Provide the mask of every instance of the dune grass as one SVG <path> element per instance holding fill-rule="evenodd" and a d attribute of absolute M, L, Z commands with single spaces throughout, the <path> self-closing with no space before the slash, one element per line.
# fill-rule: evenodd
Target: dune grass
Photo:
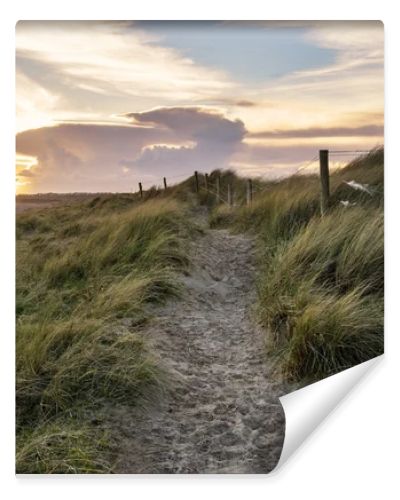
<path fill-rule="evenodd" d="M 79 421 L 72 421 L 64 419 L 60 419 L 50 424 L 43 424 L 32 429 L 22 429 L 17 436 L 16 472 L 28 474 L 68 474 L 87 473 L 91 474 L 112 472 L 107 456 L 109 449 L 109 439 L 107 433 L 98 431 Z"/>
<path fill-rule="evenodd" d="M 113 197 L 109 199 L 98 199 L 78 206 L 62 207 L 20 214 L 17 218 L 17 279 L 16 288 L 17 322 L 16 356 L 17 440 L 17 471 L 22 472 L 81 472 L 105 470 L 110 466 L 106 460 L 98 461 L 97 442 L 104 443 L 101 438 L 92 439 L 90 426 L 82 416 L 81 408 L 95 410 L 103 400 L 135 405 L 151 397 L 153 391 L 161 385 L 159 370 L 140 334 L 140 326 L 149 319 L 145 304 L 163 302 L 166 297 L 180 293 L 174 271 L 187 266 L 186 243 L 189 230 L 183 206 L 172 199 L 152 199 L 140 204 L 131 199 Z"/>
<path fill-rule="evenodd" d="M 265 183 L 260 192 L 256 193 L 252 207 L 240 206 L 233 210 L 223 206 L 216 207 L 211 214 L 210 221 L 213 226 L 227 225 L 238 231 L 251 231 L 257 238 L 259 243 L 258 316 L 267 329 L 271 348 L 276 355 L 277 365 L 287 377 L 298 381 L 309 382 L 337 372 L 383 353 L 384 233 L 383 208 L 383 148 L 378 148 L 369 154 L 357 158 L 346 167 L 332 174 L 330 209 L 326 216 L 320 217 L 320 179 L 314 175 L 298 175 L 280 181 Z M 370 194 L 351 188 L 346 182 L 353 180 L 358 183 L 367 184 Z M 347 200 L 351 205 L 345 207 L 339 202 Z"/>
<path fill-rule="evenodd" d="M 229 171 L 213 171 L 209 177 L 209 193 L 202 189 L 197 196 L 193 177 L 164 191 L 148 190 L 141 201 L 137 195 L 98 196 L 87 202 L 17 214 L 16 350 L 17 452 L 17 471 L 21 473 L 91 473 L 112 471 L 112 444 L 106 431 L 96 423 L 96 411 L 104 404 L 144 405 L 162 389 L 162 375 L 141 334 L 141 326 L 149 320 L 148 305 L 162 303 L 167 297 L 180 295 L 175 272 L 188 266 L 186 242 L 193 232 L 193 218 L 188 216 L 189 207 L 198 203 L 209 206 L 211 227 L 227 226 L 236 231 L 251 231 L 259 242 L 258 317 L 264 325 L 279 368 L 289 378 L 303 383 L 317 380 L 383 353 L 383 149 L 377 149 L 331 175 L 331 206 L 326 216 L 320 217 L 319 180 L 317 176 L 297 176 L 274 182 L 253 181 L 256 190 L 252 207 L 245 207 L 246 180 Z M 221 177 L 221 197 L 227 201 L 227 183 L 231 183 L 235 207 L 215 203 L 216 177 Z M 370 194 L 352 189 L 346 182 L 351 180 L 369 185 Z M 348 200 L 352 206 L 344 207 L 339 201 Z M 200 185 L 204 188 L 204 177 L 200 175 Z"/>
<path fill-rule="evenodd" d="M 380 210 L 353 207 L 349 209 L 336 210 L 322 219 L 315 217 L 291 239 L 283 241 L 266 261 L 259 287 L 259 314 L 262 321 L 274 335 L 275 347 L 280 356 L 280 365 L 288 376 L 298 379 L 305 377 L 315 379 L 340 371 L 380 354 L 383 350 L 383 217 Z"/>

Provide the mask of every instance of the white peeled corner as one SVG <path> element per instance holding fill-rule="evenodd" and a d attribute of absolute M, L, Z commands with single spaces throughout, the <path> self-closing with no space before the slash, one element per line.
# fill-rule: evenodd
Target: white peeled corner
<path fill-rule="evenodd" d="M 363 377 L 366 373 L 374 367 L 381 359 L 382 355 L 337 374 L 281 397 L 280 401 L 283 407 L 285 415 L 286 423 L 284 443 L 280 459 L 275 470 L 282 466 L 307 438 Z"/>

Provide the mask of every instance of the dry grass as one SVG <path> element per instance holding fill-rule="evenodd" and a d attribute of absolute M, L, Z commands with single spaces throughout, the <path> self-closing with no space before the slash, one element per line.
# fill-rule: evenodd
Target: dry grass
<path fill-rule="evenodd" d="M 112 471 L 106 457 L 109 449 L 107 433 L 99 432 L 87 426 L 83 426 L 81 422 L 70 422 L 61 420 L 56 423 L 44 424 L 32 430 L 25 430 L 20 432 L 17 438 L 16 472 L 28 474 L 44 474 L 108 473 Z"/>
<path fill-rule="evenodd" d="M 73 473 L 111 471 L 108 436 L 87 419 L 104 403 L 145 404 L 162 385 L 160 371 L 140 333 L 140 326 L 149 320 L 146 304 L 163 302 L 168 296 L 180 294 L 175 272 L 188 266 L 186 241 L 194 229 L 188 210 L 195 203 L 205 204 L 211 209 L 210 222 L 212 226 L 226 225 L 237 231 L 252 231 L 259 241 L 259 319 L 267 326 L 279 367 L 291 378 L 304 381 L 316 380 L 380 354 L 383 348 L 383 150 L 379 148 L 331 176 L 332 194 L 330 212 L 322 219 L 319 214 L 319 179 L 315 176 L 297 176 L 277 182 L 253 182 L 257 191 L 251 209 L 244 206 L 246 181 L 230 172 L 213 172 L 209 177 L 210 191 L 196 195 L 193 177 L 163 192 L 154 189 L 147 192 L 143 203 L 137 196 L 99 196 L 80 204 L 22 213 L 17 216 L 17 278 L 16 289 L 17 321 L 17 471 L 30 473 L 47 472 Z M 216 177 L 221 177 L 221 196 L 227 199 L 227 183 L 231 183 L 235 199 L 235 208 L 215 204 Z M 369 183 L 372 195 L 353 190 L 344 181 Z M 356 205 L 344 209 L 340 200 L 348 200 Z"/>
<path fill-rule="evenodd" d="M 337 372 L 378 355 L 383 351 L 383 218 L 380 209 L 351 208 L 333 212 L 322 219 L 315 217 L 291 239 L 283 241 L 267 259 L 260 283 L 259 304 L 260 318 L 273 334 L 276 348 L 281 356 L 280 365 L 288 376 L 299 379 L 304 377 L 314 379 Z"/>
<path fill-rule="evenodd" d="M 384 285 L 383 214 L 383 148 L 378 148 L 369 154 L 356 159 L 345 168 L 331 175 L 331 204 L 326 217 L 320 218 L 320 184 L 317 176 L 296 176 L 276 182 L 265 183 L 250 208 L 243 205 L 235 210 L 228 210 L 222 206 L 216 207 L 211 214 L 211 222 L 214 226 L 227 225 L 238 231 L 251 231 L 257 236 L 259 243 L 260 274 L 259 279 L 259 317 L 270 333 L 279 368 L 289 377 L 299 380 L 317 380 L 383 353 L 383 289 Z M 352 181 L 368 185 L 372 195 L 351 188 L 344 181 Z M 346 200 L 355 205 L 346 208 L 339 203 Z"/>
<path fill-rule="evenodd" d="M 85 422 L 78 417 L 80 407 L 94 410 L 105 400 L 135 405 L 149 398 L 161 384 L 160 372 L 138 330 L 148 318 L 145 304 L 164 301 L 167 296 L 179 294 L 175 271 L 187 265 L 185 240 L 189 233 L 187 221 L 182 205 L 172 199 L 153 199 L 139 205 L 130 199 L 114 197 L 74 206 L 57 208 L 18 215 L 17 222 L 17 405 L 18 449 L 17 465 L 19 472 L 86 472 L 92 467 L 98 469 L 96 443 L 86 438 Z M 76 419 L 74 430 L 69 433 L 59 422 L 67 413 Z M 32 453 L 41 455 L 34 466 L 31 462 Z M 46 447 L 49 441 L 52 450 L 56 450 L 56 458 Z"/>

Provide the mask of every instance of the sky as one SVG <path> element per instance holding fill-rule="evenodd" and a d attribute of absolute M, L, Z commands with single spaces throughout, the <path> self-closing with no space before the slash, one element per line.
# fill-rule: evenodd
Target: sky
<path fill-rule="evenodd" d="M 171 185 L 190 175 L 195 171 L 209 172 L 217 168 L 231 168 L 242 175 L 278 178 L 292 174 L 300 167 L 307 166 L 320 149 L 343 150 L 367 150 L 383 143 L 384 103 L 383 62 L 384 54 L 383 25 L 379 22 L 280 22 L 122 21 L 20 21 L 16 28 L 16 173 L 17 193 L 58 192 L 135 192 L 139 181 L 146 188 L 161 184 L 164 176 Z M 338 166 L 349 157 L 334 156 Z"/>

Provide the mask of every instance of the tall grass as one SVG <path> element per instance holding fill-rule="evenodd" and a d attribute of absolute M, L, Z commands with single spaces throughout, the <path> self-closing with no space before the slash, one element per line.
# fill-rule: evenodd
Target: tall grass
<path fill-rule="evenodd" d="M 262 321 L 274 335 L 275 346 L 281 357 L 281 366 L 287 375 L 298 379 L 304 377 L 316 378 L 340 371 L 377 355 L 383 351 L 383 218 L 380 210 L 354 207 L 348 210 L 335 211 L 322 219 L 315 217 L 291 239 L 283 241 L 266 263 L 260 284 L 259 314 Z"/>
<path fill-rule="evenodd" d="M 241 206 L 234 210 L 221 206 L 214 209 L 211 215 L 211 225 L 229 225 L 237 231 L 251 231 L 258 238 L 260 272 L 258 281 L 259 293 L 258 313 L 269 334 L 269 339 L 277 358 L 277 364 L 288 377 L 298 380 L 315 380 L 369 359 L 383 352 L 383 259 L 383 147 L 354 160 L 347 166 L 331 175 L 331 196 L 329 213 L 324 217 L 320 217 L 320 183 L 316 175 L 296 176 L 275 182 L 265 183 L 255 197 L 251 207 Z M 346 182 L 351 180 L 368 185 L 371 194 L 352 189 Z M 351 205 L 345 208 L 339 201 L 349 201 Z"/>
<path fill-rule="evenodd" d="M 316 380 L 380 354 L 383 346 L 383 148 L 353 161 L 345 168 L 331 175 L 332 197 L 328 214 L 321 219 L 319 212 L 319 180 L 317 176 L 297 176 L 274 182 L 253 181 L 257 190 L 252 207 L 245 207 L 246 180 L 230 172 L 213 171 L 209 177 L 209 193 L 203 189 L 197 196 L 193 177 L 165 191 L 149 190 L 142 201 L 136 195 L 100 196 L 81 204 L 22 213 L 17 216 L 17 271 L 16 294 L 17 324 L 16 355 L 17 377 L 17 472 L 99 472 L 111 470 L 110 451 L 107 433 L 90 422 L 103 403 L 145 404 L 162 386 L 160 371 L 139 330 L 149 319 L 148 305 L 180 293 L 175 271 L 188 265 L 186 241 L 193 230 L 193 220 L 187 214 L 188 207 L 199 202 L 211 209 L 211 226 L 227 225 L 238 231 L 251 231 L 259 242 L 258 315 L 265 327 L 279 366 L 289 378 L 305 381 Z M 232 187 L 235 203 L 234 208 L 216 204 L 215 190 L 217 175 L 221 177 L 221 195 L 226 201 L 228 181 Z M 351 180 L 369 185 L 370 194 L 354 190 L 345 183 Z M 352 203 L 346 208 L 339 203 L 344 200 Z M 200 185 L 204 188 L 204 177 L 200 175 Z"/>
<path fill-rule="evenodd" d="M 32 429 L 25 429 L 19 432 L 17 438 L 16 473 L 35 474 L 46 474 L 107 473 L 112 472 L 107 455 L 109 448 L 107 433 L 98 431 L 79 422 L 61 419 L 52 423 L 47 423 Z"/>
<path fill-rule="evenodd" d="M 17 467 L 20 472 L 32 472 L 31 455 L 35 449 L 40 456 L 33 469 L 41 472 L 80 470 L 78 455 L 83 457 L 81 471 L 100 467 L 95 458 L 94 441 L 87 437 L 86 424 L 82 421 L 82 429 L 76 428 L 76 422 L 80 422 L 81 408 L 96 410 L 103 399 L 135 405 L 151 396 L 153 391 L 160 386 L 160 372 L 138 330 L 148 317 L 145 304 L 163 301 L 167 296 L 179 293 L 174 271 L 187 265 L 185 238 L 189 232 L 183 206 L 171 199 L 155 199 L 139 204 L 115 197 L 108 200 L 100 199 L 79 206 L 55 208 L 21 215 L 17 217 L 17 284 L 16 288 L 17 320 L 16 360 L 17 370 L 17 416 L 18 444 Z M 60 431 L 59 418 L 68 423 L 67 414 L 75 420 L 71 433 Z"/>

